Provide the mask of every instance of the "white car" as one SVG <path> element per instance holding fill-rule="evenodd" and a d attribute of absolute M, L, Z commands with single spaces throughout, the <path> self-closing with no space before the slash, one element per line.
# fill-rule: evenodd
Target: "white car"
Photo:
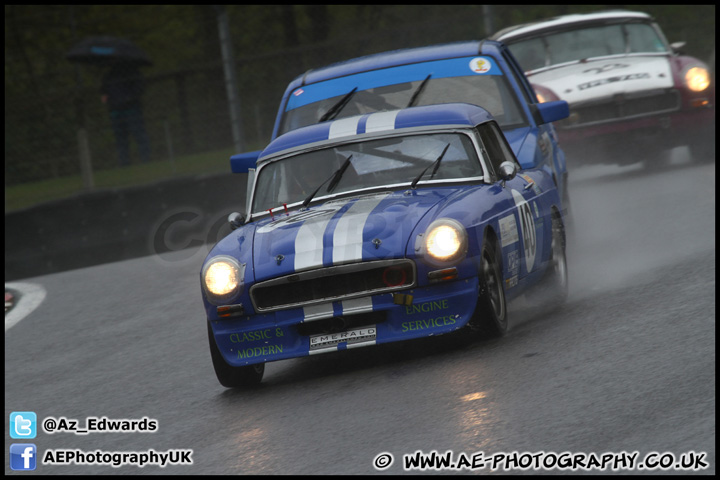
<path fill-rule="evenodd" d="M 714 160 L 715 89 L 707 65 L 700 60 L 679 53 L 684 43 L 668 43 L 656 22 L 646 13 L 622 11 L 567 15 L 544 21 L 511 27 L 496 33 L 490 38 L 505 43 L 519 62 L 542 101 L 566 100 L 570 107 L 569 119 L 556 123 L 561 143 L 568 154 L 569 163 L 592 160 L 613 163 L 629 163 L 658 157 L 647 154 L 681 145 L 689 145 L 695 158 L 699 160 Z"/>

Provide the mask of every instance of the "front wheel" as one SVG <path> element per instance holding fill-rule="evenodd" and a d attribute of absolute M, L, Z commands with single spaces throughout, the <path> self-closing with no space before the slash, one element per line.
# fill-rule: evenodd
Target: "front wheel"
<path fill-rule="evenodd" d="M 494 245 L 486 241 L 482 248 L 480 276 L 479 280 L 480 286 L 477 306 L 473 321 L 474 326 L 485 336 L 496 337 L 505 334 L 508 328 L 506 300 L 503 285 L 500 262 Z"/>
<path fill-rule="evenodd" d="M 550 268 L 547 279 L 550 292 L 549 300 L 552 305 L 559 305 L 566 301 L 568 294 L 568 278 L 566 254 L 566 239 L 563 221 L 559 213 L 554 213 L 552 217 L 552 237 L 551 246 L 552 254 Z"/>
<path fill-rule="evenodd" d="M 238 388 L 249 387 L 260 383 L 264 374 L 265 363 L 256 364 L 240 367 L 234 367 L 226 363 L 221 354 L 217 346 L 209 321 L 208 323 L 208 333 L 211 355 L 214 368 L 217 378 L 222 385 L 228 388 Z"/>

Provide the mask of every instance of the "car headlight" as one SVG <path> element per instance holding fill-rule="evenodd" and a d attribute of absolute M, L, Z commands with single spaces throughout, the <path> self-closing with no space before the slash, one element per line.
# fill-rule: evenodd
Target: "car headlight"
<path fill-rule="evenodd" d="M 465 229 L 458 221 L 451 219 L 439 219 L 430 224 L 427 230 L 424 241 L 425 253 L 432 259 L 436 261 L 450 263 L 454 262 L 464 257 L 467 251 L 467 234 Z"/>
<path fill-rule="evenodd" d="M 685 82 L 688 88 L 692 91 L 696 92 L 700 92 L 708 88 L 710 84 L 710 79 L 709 74 L 706 68 L 700 67 L 693 67 L 688 70 L 685 75 Z"/>
<path fill-rule="evenodd" d="M 244 265 L 241 266 L 234 258 L 227 256 L 218 256 L 211 259 L 204 267 L 202 273 L 202 280 L 210 301 L 220 301 L 229 299 L 241 293 L 244 285 L 243 281 L 244 275 Z"/>

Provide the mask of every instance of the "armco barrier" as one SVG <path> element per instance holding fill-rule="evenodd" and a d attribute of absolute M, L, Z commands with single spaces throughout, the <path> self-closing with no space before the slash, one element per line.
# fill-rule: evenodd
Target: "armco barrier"
<path fill-rule="evenodd" d="M 160 253 L 215 242 L 230 231 L 227 219 L 229 213 L 243 210 L 247 175 L 226 173 L 217 175 L 174 179 L 146 186 L 95 191 L 5 214 L 5 282 L 9 281 Z"/>

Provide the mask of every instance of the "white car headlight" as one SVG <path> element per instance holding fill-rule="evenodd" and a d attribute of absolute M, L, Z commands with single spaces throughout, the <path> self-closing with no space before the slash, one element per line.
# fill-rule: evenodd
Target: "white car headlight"
<path fill-rule="evenodd" d="M 710 84 L 710 77 L 707 69 L 702 67 L 692 67 L 685 74 L 685 83 L 690 90 L 696 92 L 700 92 L 708 88 Z"/>
<path fill-rule="evenodd" d="M 229 299 L 241 293 L 244 285 L 243 281 L 244 275 L 244 265 L 241 266 L 234 258 L 227 256 L 218 256 L 211 259 L 203 268 L 202 275 L 203 284 L 211 302 L 214 300 L 220 301 Z"/>
<path fill-rule="evenodd" d="M 451 219 L 443 218 L 435 221 L 428 227 L 424 241 L 425 253 L 432 259 L 436 261 L 451 263 L 460 259 L 467 253 L 467 234 L 465 229 L 458 221 Z"/>

